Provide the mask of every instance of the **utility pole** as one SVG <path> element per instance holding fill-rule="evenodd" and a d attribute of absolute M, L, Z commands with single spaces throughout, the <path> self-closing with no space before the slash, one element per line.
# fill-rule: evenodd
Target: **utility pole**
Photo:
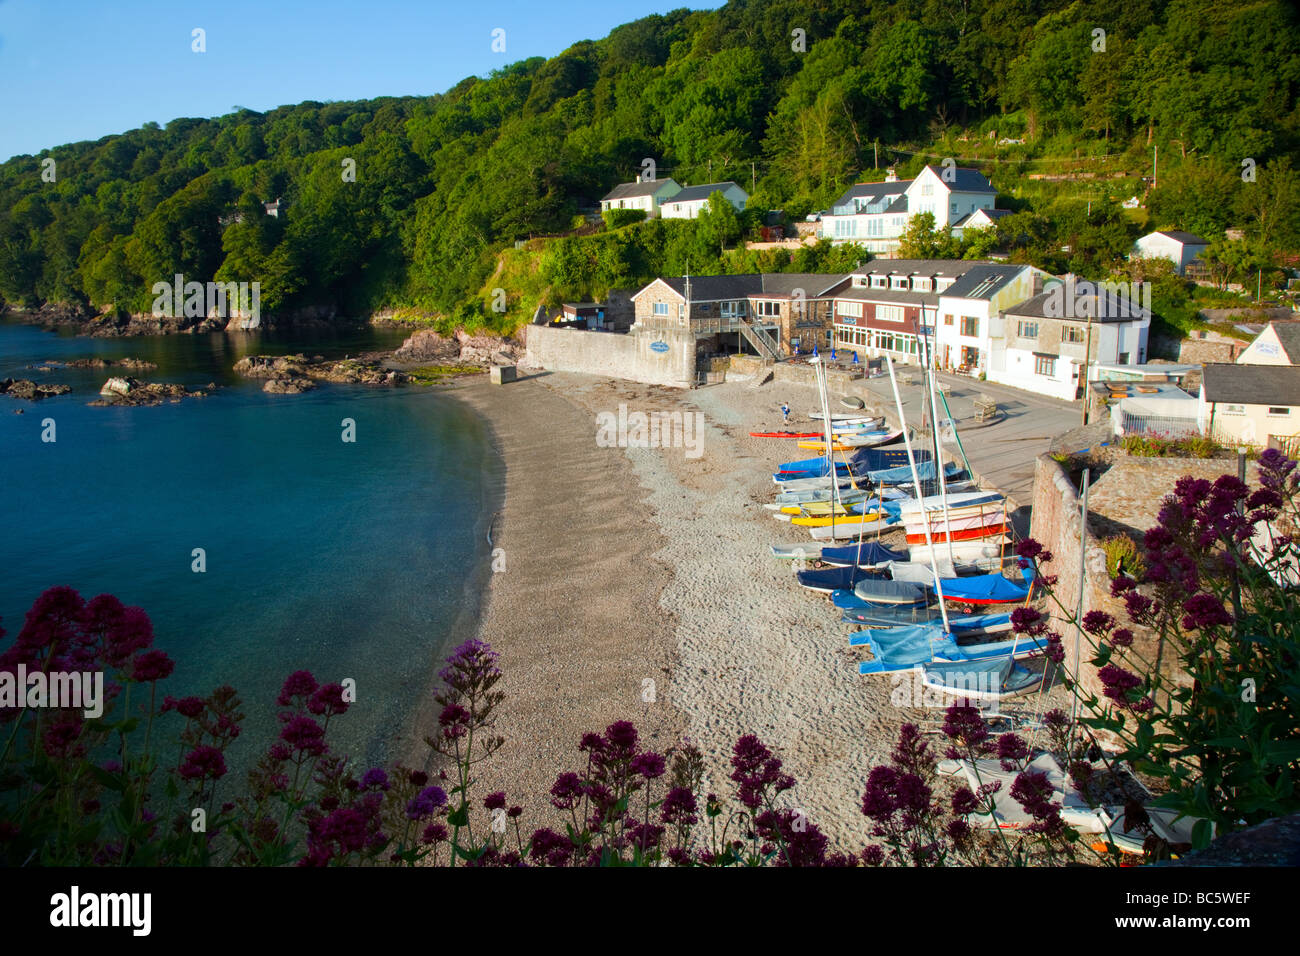
<path fill-rule="evenodd" d="M 1153 168 L 1152 187 L 1153 191 L 1157 187 L 1158 181 L 1158 144 L 1153 144 Z"/>
<path fill-rule="evenodd" d="M 873 144 L 873 169 L 879 169 L 878 158 L 878 139 Z"/>
<path fill-rule="evenodd" d="M 751 160 L 751 193 L 756 192 L 756 176 L 755 163 Z"/>
<path fill-rule="evenodd" d="M 1090 317 L 1087 326 L 1087 332 L 1085 352 L 1085 361 L 1083 366 L 1084 384 L 1084 396 L 1082 416 L 1082 425 L 1087 426 L 1089 418 L 1089 409 L 1090 389 L 1089 385 L 1091 353 L 1092 323 Z"/>

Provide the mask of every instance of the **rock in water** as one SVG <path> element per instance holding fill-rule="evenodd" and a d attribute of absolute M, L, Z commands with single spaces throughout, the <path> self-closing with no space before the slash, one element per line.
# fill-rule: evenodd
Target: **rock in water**
<path fill-rule="evenodd" d="M 111 377 L 101 389 L 100 394 L 106 396 L 126 396 L 141 385 L 138 380 L 128 377 Z"/>
<path fill-rule="evenodd" d="M 461 346 L 457 340 L 447 338 L 432 330 L 423 330 L 413 333 L 394 353 L 393 360 L 404 363 L 429 363 L 442 364 L 457 360 L 460 354 Z"/>
<path fill-rule="evenodd" d="M 264 392 L 275 394 L 299 394 L 313 389 L 317 387 L 315 382 L 309 378 L 291 377 L 289 378 L 273 378 L 266 381 L 263 387 Z"/>

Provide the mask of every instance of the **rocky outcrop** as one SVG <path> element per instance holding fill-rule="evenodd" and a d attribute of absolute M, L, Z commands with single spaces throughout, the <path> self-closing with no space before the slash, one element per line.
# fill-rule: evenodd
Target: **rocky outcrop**
<path fill-rule="evenodd" d="M 160 404 L 165 401 L 178 402 L 184 398 L 194 397 L 199 398 L 206 397 L 209 392 L 202 390 L 190 390 L 181 385 L 173 383 L 145 383 L 129 377 L 115 377 L 109 379 L 101 389 L 101 399 L 87 403 L 92 406 L 128 405 L 133 406 Z M 210 383 L 207 389 L 212 390 L 217 387 Z"/>
<path fill-rule="evenodd" d="M 0 381 L 0 393 L 13 398 L 37 401 L 45 398 L 70 392 L 72 387 L 62 384 L 43 384 L 24 379 L 7 378 Z"/>
<path fill-rule="evenodd" d="M 317 388 L 316 382 L 309 378 L 303 377 L 270 378 L 264 383 L 263 392 L 275 394 L 299 394 Z"/>
<path fill-rule="evenodd" d="M 97 357 L 93 358 L 72 360 L 65 363 L 67 368 L 96 369 L 117 367 L 127 369 L 142 371 L 153 370 L 158 367 L 155 363 L 145 360 L 128 357 L 120 359 L 109 359 Z M 59 363 L 50 361 L 47 365 Z"/>
<path fill-rule="evenodd" d="M 340 361 L 309 360 L 304 354 L 285 356 L 247 356 L 234 365 L 235 373 L 248 378 L 265 378 L 280 383 L 273 389 L 264 386 L 264 390 L 291 393 L 308 390 L 311 386 L 299 387 L 293 383 L 311 380 L 377 386 L 405 384 L 408 378 L 404 372 L 388 369 L 377 361 L 361 359 L 347 359 Z"/>
<path fill-rule="evenodd" d="M 461 347 L 459 342 L 454 338 L 447 338 L 432 330 L 421 330 L 411 335 L 393 354 L 394 360 L 400 363 L 441 364 L 456 362 L 459 358 Z"/>
<path fill-rule="evenodd" d="M 421 330 L 411 335 L 393 354 L 394 361 L 404 364 L 453 364 L 487 366 L 517 364 L 524 352 L 523 346 L 514 340 L 480 334 L 476 335 L 458 329 L 452 337 L 444 336 L 432 330 Z"/>

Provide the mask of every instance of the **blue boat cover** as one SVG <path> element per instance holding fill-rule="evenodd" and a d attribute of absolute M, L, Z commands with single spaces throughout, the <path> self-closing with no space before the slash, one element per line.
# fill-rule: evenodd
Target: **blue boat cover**
<path fill-rule="evenodd" d="M 867 475 L 873 484 L 896 484 L 913 481 L 913 476 L 911 466 L 905 466 L 876 470 L 870 470 Z M 932 480 L 936 478 L 936 471 L 932 461 L 927 461 L 916 465 L 917 477 L 922 481 Z M 958 474 L 959 470 L 955 463 L 949 463 L 945 466 L 944 473 L 946 477 L 952 477 Z"/>
<path fill-rule="evenodd" d="M 864 566 L 875 566 L 891 561 L 899 561 L 906 560 L 907 554 L 883 546 L 874 542 L 863 542 L 861 546 L 823 547 L 821 551 L 821 559 L 829 561 L 843 561 Z"/>
<path fill-rule="evenodd" d="M 860 449 L 852 455 L 850 462 L 854 468 L 867 471 L 907 465 L 908 461 L 906 449 L 873 447 Z M 918 449 L 913 451 L 917 463 L 930 460 L 931 454 L 923 449 Z"/>
<path fill-rule="evenodd" d="M 923 588 L 911 583 L 874 578 L 857 583 L 853 593 L 862 600 L 870 604 L 901 605 L 920 604 L 927 603 L 927 592 Z"/>
<path fill-rule="evenodd" d="M 850 589 L 860 581 L 879 576 L 880 572 L 869 571 L 860 567 L 834 567 L 796 572 L 798 580 L 802 586 L 820 589 Z"/>
<path fill-rule="evenodd" d="M 944 599 L 986 602 L 1011 602 L 1025 599 L 1028 595 L 1028 588 L 1011 581 L 999 573 L 940 579 Z"/>

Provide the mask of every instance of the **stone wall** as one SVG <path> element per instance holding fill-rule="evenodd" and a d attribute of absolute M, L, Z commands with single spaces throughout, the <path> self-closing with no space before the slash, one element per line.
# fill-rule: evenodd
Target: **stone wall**
<path fill-rule="evenodd" d="M 686 330 L 634 328 L 627 334 L 563 329 L 532 325 L 526 328 L 527 358 L 531 364 L 550 370 L 585 373 L 673 387 L 692 387 L 696 381 L 696 350 L 694 336 Z"/>
<path fill-rule="evenodd" d="M 1178 363 L 1185 364 L 1233 363 L 1249 343 L 1225 338 L 1188 338 L 1181 341 L 1178 356 Z"/>

